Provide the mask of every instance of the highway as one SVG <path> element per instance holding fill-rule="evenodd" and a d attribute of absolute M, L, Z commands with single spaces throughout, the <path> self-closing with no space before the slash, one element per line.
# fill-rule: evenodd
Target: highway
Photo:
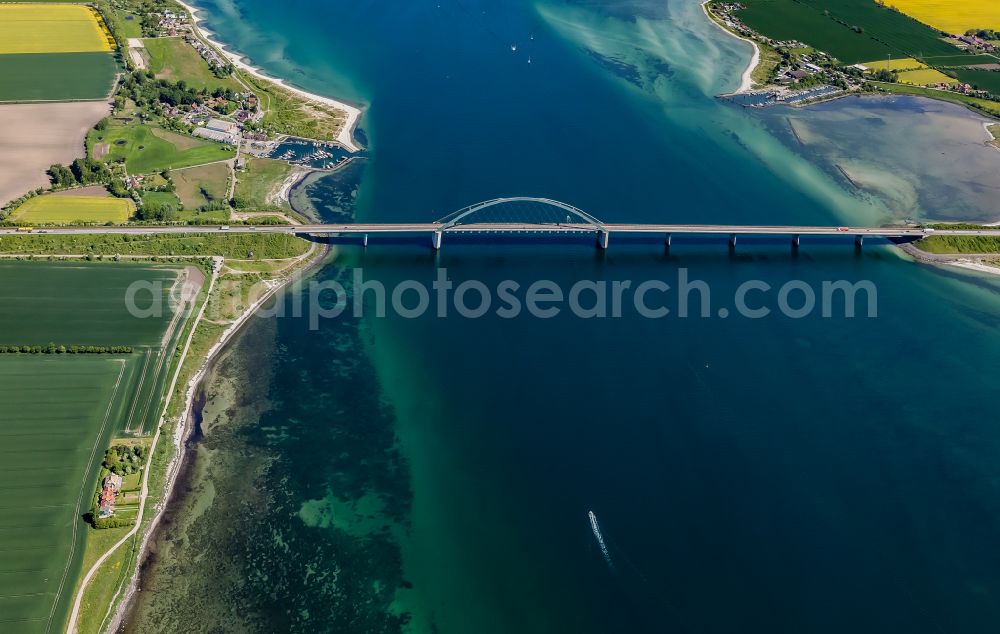
<path fill-rule="evenodd" d="M 625 224 L 603 223 L 599 225 L 579 223 L 553 224 L 521 223 L 492 223 L 446 224 L 435 223 L 325 224 L 275 225 L 238 225 L 91 226 L 40 227 L 31 229 L 31 234 L 74 235 L 162 235 L 222 233 L 336 234 L 347 236 L 379 235 L 458 234 L 569 234 L 580 233 L 622 235 L 632 234 L 695 235 L 758 236 L 836 236 L 902 238 L 919 238 L 928 235 L 959 236 L 989 236 L 1000 237 L 1000 227 L 987 229 L 926 229 L 915 227 L 845 227 L 823 226 L 735 225 L 663 224 Z M 0 235 L 24 235 L 28 233 L 15 227 L 2 227 Z"/>

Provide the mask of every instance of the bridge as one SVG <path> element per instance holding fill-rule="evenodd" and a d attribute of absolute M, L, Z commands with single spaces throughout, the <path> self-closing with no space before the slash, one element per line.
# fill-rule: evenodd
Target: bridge
<path fill-rule="evenodd" d="M 28 232 L 61 235 L 177 235 L 216 232 L 265 234 L 332 235 L 356 238 L 366 247 L 370 236 L 428 236 L 431 247 L 436 250 L 442 247 L 444 235 L 494 235 L 515 234 L 525 236 L 593 235 L 597 248 L 608 249 L 612 235 L 660 236 L 668 248 L 675 236 L 726 236 L 732 248 L 740 236 L 784 237 L 789 239 L 793 248 L 798 248 L 802 236 L 852 237 L 859 248 L 866 237 L 881 238 L 899 242 L 916 240 L 929 235 L 960 236 L 1000 236 L 1000 229 L 930 229 L 908 226 L 886 227 L 670 224 L 606 223 L 569 204 L 545 198 L 516 197 L 494 199 L 464 208 L 437 221 L 428 223 L 369 223 L 351 224 L 333 223 L 286 225 L 205 225 L 40 227 L 28 230 L 24 227 L 0 228 L 0 235 L 20 235 Z"/>

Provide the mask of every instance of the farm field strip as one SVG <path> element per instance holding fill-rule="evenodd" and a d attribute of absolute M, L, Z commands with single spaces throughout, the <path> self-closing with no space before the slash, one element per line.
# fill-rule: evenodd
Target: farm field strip
<path fill-rule="evenodd" d="M 0 4 L 0 54 L 19 53 L 63 53 L 86 52 L 109 52 L 113 50 L 113 40 L 94 8 L 81 4 L 36 4 L 32 3 L 18 4 Z"/>
<path fill-rule="evenodd" d="M 16 222 L 47 224 L 68 224 L 77 222 L 99 223 L 112 222 L 123 225 L 135 212 L 135 203 L 130 199 L 124 198 L 46 194 L 31 198 L 16 209 L 9 219 Z"/>
<path fill-rule="evenodd" d="M 992 0 L 892 0 L 891 4 L 904 13 L 924 23 L 951 34 L 962 34 L 971 29 L 989 29 L 1000 30 L 1000 4 Z"/>
<path fill-rule="evenodd" d="M 28 355 L 0 357 L 0 400 L 6 405 L 0 431 L 34 432 L 34 436 L 24 435 L 5 439 L 0 454 L 6 470 L 0 474 L 0 508 L 6 511 L 0 525 L 0 618 L 17 631 L 41 632 L 61 623 L 67 605 L 66 580 L 78 565 L 84 537 L 80 516 L 90 501 L 92 481 L 97 472 L 96 456 L 109 437 L 116 407 L 125 396 L 120 387 L 127 363 L 122 359 Z M 56 441 L 50 435 L 46 415 L 60 421 L 55 428 L 62 432 Z M 66 435 L 65 416 L 73 416 L 75 435 Z M 47 387 L 45 395 L 34 388 L 40 385 Z M 38 465 L 48 467 L 37 474 L 33 472 Z M 30 531 L 31 542 L 21 540 Z"/>
<path fill-rule="evenodd" d="M 169 310 L 169 291 L 177 281 L 178 273 L 175 269 L 147 267 L 120 263 L 74 263 L 20 262 L 2 261 L 0 267 L 0 334 L 5 345 L 45 345 L 51 342 L 68 345 L 109 345 L 160 346 L 164 331 L 172 317 Z M 165 309 L 162 316 L 143 319 L 131 316 L 126 309 L 126 297 L 130 284 L 138 281 L 161 288 L 160 300 Z M 152 300 L 150 293 L 136 294 L 136 307 L 150 307 Z"/>
<path fill-rule="evenodd" d="M 899 71 L 924 69 L 928 66 L 918 60 L 911 58 L 901 58 L 897 59 L 891 59 L 866 62 L 862 64 L 871 70 L 894 70 Z"/>
<path fill-rule="evenodd" d="M 0 76 L 3 80 L 0 84 L 0 101 L 10 102 L 97 100 L 104 100 L 112 89 L 118 66 L 112 54 L 100 52 L 85 52 L 81 53 L 44 53 L 0 55 Z"/>
<path fill-rule="evenodd" d="M 911 70 L 898 73 L 898 82 L 914 85 L 947 84 L 953 84 L 958 83 L 958 80 L 952 78 L 934 69 L 924 69 L 920 70 Z"/>
<path fill-rule="evenodd" d="M 936 30 L 909 17 L 878 5 L 870 0 L 745 0 L 746 8 L 737 14 L 750 27 L 765 35 L 780 40 L 798 40 L 835 56 L 843 62 L 851 64 L 896 57 L 954 56 L 960 54 L 959 49 L 943 41 Z"/>
<path fill-rule="evenodd" d="M 14 340 L 137 345 L 136 353 L 120 355 L 21 354 L 0 355 L 0 400 L 6 408 L 0 423 L 0 511 L 0 555 L 0 631 L 53 632 L 63 628 L 90 530 L 81 517 L 93 504 L 102 451 L 127 421 L 134 430 L 149 430 L 159 406 L 171 356 L 163 346 L 175 346 L 186 317 L 170 301 L 169 293 L 185 278 L 175 269 L 128 264 L 0 262 L 0 332 Z M 161 286 L 164 316 L 141 321 L 128 314 L 124 301 L 126 289 L 135 280 Z M 82 303 L 83 317 L 75 308 Z"/>

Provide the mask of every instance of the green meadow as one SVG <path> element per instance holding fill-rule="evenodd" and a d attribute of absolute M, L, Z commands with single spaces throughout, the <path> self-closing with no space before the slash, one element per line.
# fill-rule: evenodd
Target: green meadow
<path fill-rule="evenodd" d="M 973 85 L 975 88 L 988 91 L 994 95 L 1000 95 L 1000 72 L 993 72 L 985 70 L 971 69 L 955 69 L 954 71 L 960 81 Z"/>
<path fill-rule="evenodd" d="M 232 158 L 234 154 L 234 149 L 224 145 L 185 136 L 146 124 L 133 123 L 122 125 L 112 125 L 103 130 L 92 130 L 88 137 L 88 147 L 93 148 L 99 144 L 106 144 L 108 149 L 106 159 L 111 160 L 124 159 L 129 172 L 135 174 L 187 167 Z"/>
<path fill-rule="evenodd" d="M 132 345 L 136 352 L 118 355 L 0 354 L 0 403 L 4 404 L 0 425 L 0 557 L 0 632 L 58 632 L 64 627 L 90 529 L 83 519 L 93 500 L 103 452 L 111 438 L 125 430 L 149 432 L 158 417 L 164 385 L 181 328 L 168 307 L 160 318 L 136 319 L 125 308 L 126 291 L 132 282 L 143 281 L 162 286 L 161 299 L 176 279 L 176 270 L 127 264 L 100 264 L 0 262 L 0 332 L 5 343 L 34 343 Z M 152 292 L 146 292 L 146 306 L 152 301 Z"/>
<path fill-rule="evenodd" d="M 744 0 L 745 9 L 738 14 L 748 26 L 770 37 L 781 40 L 795 39 L 836 56 L 843 63 L 853 63 L 899 57 L 952 56 L 958 55 L 960 50 L 941 40 L 938 31 L 902 14 L 881 6 L 870 0 Z"/>
<path fill-rule="evenodd" d="M 244 89 L 233 77 L 219 78 L 213 73 L 207 63 L 192 46 L 179 37 L 165 37 L 163 38 L 146 38 L 143 42 L 150 59 L 150 69 L 158 78 L 175 82 L 183 80 L 189 87 L 197 89 L 207 88 L 210 92 L 217 88 L 230 89 L 238 92 Z"/>
<path fill-rule="evenodd" d="M 246 171 L 238 173 L 234 197 L 240 207 L 248 209 L 264 209 L 277 207 L 269 199 L 291 172 L 292 166 L 285 162 L 271 159 L 255 158 L 249 161 Z"/>
<path fill-rule="evenodd" d="M 104 52 L 83 53 L 0 54 L 0 101 L 55 101 L 104 99 L 110 92 L 118 66 L 112 54 Z"/>

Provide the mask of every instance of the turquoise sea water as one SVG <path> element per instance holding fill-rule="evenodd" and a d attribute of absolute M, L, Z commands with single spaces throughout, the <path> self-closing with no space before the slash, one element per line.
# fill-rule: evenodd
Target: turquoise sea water
<path fill-rule="evenodd" d="M 354 266 L 389 286 L 405 279 L 431 282 L 444 266 L 454 282 L 550 279 L 567 287 L 578 280 L 676 280 L 680 269 L 710 284 L 713 297 L 726 304 L 740 283 L 755 278 L 777 287 L 788 281 L 869 280 L 879 289 L 877 318 L 664 319 L 516 318 L 337 318 L 310 330 L 306 318 L 256 322 L 207 390 L 207 431 L 196 447 L 194 476 L 150 566 L 128 630 L 180 628 L 360 632 L 964 632 L 987 631 L 1000 619 L 1000 558 L 994 544 L 1000 525 L 1000 437 L 993 406 L 1000 392 L 991 374 L 1000 354 L 998 285 L 992 280 L 929 270 L 878 246 L 856 256 L 847 242 L 806 243 L 797 258 L 782 244 L 744 244 L 728 256 L 724 244 L 678 245 L 667 256 L 660 245 L 616 245 L 602 258 L 585 246 L 463 245 L 448 242 L 437 258 L 423 246 L 343 250 L 316 278 L 348 283 Z M 568 2 L 239 2 L 204 2 L 210 28 L 266 69 L 306 88 L 362 103 L 369 159 L 346 174 L 316 181 L 302 192 L 323 215 L 380 221 L 431 220 L 471 202 L 502 195 L 541 195 L 568 201 L 606 220 L 785 223 L 881 222 L 899 216 L 890 199 L 846 189 L 825 165 L 814 166 L 751 114 L 711 98 L 736 86 L 749 49 L 708 23 L 696 1 Z M 610 562 L 603 557 L 586 514 L 593 510 L 599 519 Z M 222 396 L 225 379 L 237 387 L 233 406 Z"/>

